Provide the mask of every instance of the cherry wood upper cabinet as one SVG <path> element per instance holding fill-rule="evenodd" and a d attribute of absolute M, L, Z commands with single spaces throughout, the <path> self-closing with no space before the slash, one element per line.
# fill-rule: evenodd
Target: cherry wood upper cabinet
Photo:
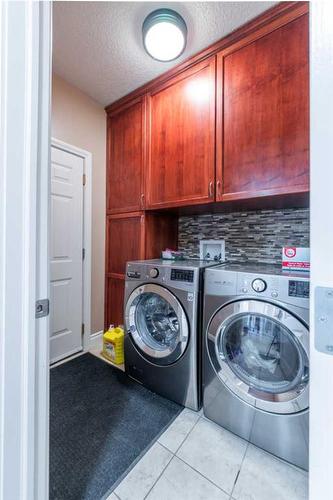
<path fill-rule="evenodd" d="M 148 142 L 149 155 L 146 182 L 147 208 L 169 207 L 202 203 L 214 201 L 215 168 L 215 55 L 177 75 L 149 92 L 147 100 Z"/>
<path fill-rule="evenodd" d="M 309 190 L 309 97 L 308 34 L 309 30 L 308 15 L 305 14 L 265 34 L 260 31 L 251 37 L 258 38 L 251 41 L 245 39 L 217 55 L 217 200 L 226 200 L 291 193 L 305 192 Z"/>
<path fill-rule="evenodd" d="M 107 209 L 108 213 L 117 213 L 130 212 L 140 210 L 144 207 L 144 184 L 143 180 L 145 152 L 145 99 L 144 96 L 126 104 L 123 108 L 108 114 L 107 139 L 107 180 L 108 184 L 107 191 Z"/>

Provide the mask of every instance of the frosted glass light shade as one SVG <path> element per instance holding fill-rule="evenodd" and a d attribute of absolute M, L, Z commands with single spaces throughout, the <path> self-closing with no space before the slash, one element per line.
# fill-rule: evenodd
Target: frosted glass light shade
<path fill-rule="evenodd" d="M 180 56 L 185 49 L 187 36 L 187 29 L 186 24 L 182 17 L 176 12 L 170 9 L 158 9 L 147 16 L 142 27 L 144 47 L 148 54 L 155 59 L 164 62 L 173 60 Z"/>

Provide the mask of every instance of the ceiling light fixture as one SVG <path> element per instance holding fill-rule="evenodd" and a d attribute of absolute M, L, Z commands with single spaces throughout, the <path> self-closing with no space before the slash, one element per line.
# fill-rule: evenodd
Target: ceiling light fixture
<path fill-rule="evenodd" d="M 187 27 L 183 18 L 176 12 L 170 9 L 158 9 L 149 14 L 144 21 L 142 28 L 143 38 L 143 42 L 145 49 L 150 56 L 156 60 L 165 62 L 174 60 L 181 55 L 185 48 L 187 36 Z"/>

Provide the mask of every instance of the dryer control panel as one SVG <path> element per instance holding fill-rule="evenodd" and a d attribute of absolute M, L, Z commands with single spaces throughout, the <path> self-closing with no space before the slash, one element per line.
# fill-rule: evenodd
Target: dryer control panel
<path fill-rule="evenodd" d="M 293 297 L 304 298 L 309 298 L 309 282 L 308 282 L 297 280 L 290 279 L 289 281 L 288 288 L 288 292 L 289 296 Z"/>
<path fill-rule="evenodd" d="M 205 279 L 205 291 L 206 295 L 218 296 L 231 298 L 234 297 L 255 297 L 259 299 L 275 301 L 297 306 L 303 308 L 309 308 L 309 276 L 303 276 L 283 274 L 271 274 L 231 270 L 220 268 L 207 269 Z"/>
<path fill-rule="evenodd" d="M 245 273 L 239 272 L 237 279 L 237 294 L 242 295 L 254 295 L 260 298 L 272 299 L 300 306 L 301 307 L 308 307 L 309 295 L 309 279 L 301 276 L 299 278 L 280 275 L 258 275 L 250 273 Z"/>
<path fill-rule="evenodd" d="M 237 278 L 237 291 L 240 295 L 245 294 L 253 294 L 267 298 L 268 297 L 275 299 L 279 297 L 280 291 L 280 285 L 278 276 L 260 275 L 249 273 L 243 273 L 239 272 Z"/>

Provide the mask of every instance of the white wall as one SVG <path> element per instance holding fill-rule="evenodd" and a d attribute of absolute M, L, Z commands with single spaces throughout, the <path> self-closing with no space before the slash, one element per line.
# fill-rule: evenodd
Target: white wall
<path fill-rule="evenodd" d="M 310 7 L 311 51 L 310 57 L 311 85 L 311 208 L 311 293 L 311 341 L 310 384 L 310 500 L 332 500 L 333 494 L 333 356 L 315 351 L 314 342 L 316 331 L 315 324 L 314 291 L 317 285 L 333 287 L 333 208 L 332 204 L 333 190 L 333 2 L 311 2 Z M 333 341 L 333 320 L 331 324 Z"/>
<path fill-rule="evenodd" d="M 92 265 L 91 288 L 91 333 L 102 330 L 104 326 L 104 289 L 105 235 L 106 151 L 106 115 L 102 106 L 81 91 L 58 76 L 54 74 L 52 81 L 52 137 L 88 151 L 92 153 Z"/>

